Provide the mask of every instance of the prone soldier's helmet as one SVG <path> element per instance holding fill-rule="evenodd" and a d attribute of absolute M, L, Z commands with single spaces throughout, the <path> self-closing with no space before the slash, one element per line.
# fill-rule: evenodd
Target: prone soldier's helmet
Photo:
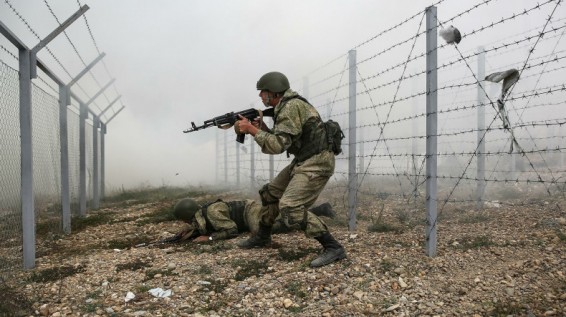
<path fill-rule="evenodd" d="M 285 75 L 279 72 L 270 72 L 263 75 L 258 81 L 256 85 L 257 90 L 267 90 L 274 93 L 278 93 L 283 92 L 290 88 L 289 80 Z"/>
<path fill-rule="evenodd" d="M 201 207 L 192 199 L 186 198 L 181 200 L 175 205 L 173 213 L 176 219 L 181 220 L 188 222 L 192 221 L 196 213 Z"/>

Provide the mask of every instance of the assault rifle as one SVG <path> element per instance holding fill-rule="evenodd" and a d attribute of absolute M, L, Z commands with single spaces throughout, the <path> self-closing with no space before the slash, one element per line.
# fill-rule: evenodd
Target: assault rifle
<path fill-rule="evenodd" d="M 272 117 L 274 116 L 274 108 L 269 108 L 265 110 L 259 110 L 252 108 L 237 112 L 231 112 L 224 115 L 218 116 L 208 120 L 204 121 L 204 124 L 200 126 L 196 126 L 194 122 L 191 123 L 192 128 L 183 131 L 184 133 L 188 133 L 196 131 L 207 128 L 213 126 L 217 126 L 218 128 L 227 129 L 233 126 L 236 122 L 236 121 L 240 120 L 239 115 L 240 115 L 251 121 L 258 117 L 262 118 L 263 116 Z M 240 143 L 244 143 L 245 134 L 237 134 L 236 141 Z"/>
<path fill-rule="evenodd" d="M 183 236 L 181 235 L 176 235 L 174 236 L 153 242 L 143 243 L 142 243 L 135 245 L 136 248 L 143 247 L 149 247 L 153 246 L 180 242 Z"/>

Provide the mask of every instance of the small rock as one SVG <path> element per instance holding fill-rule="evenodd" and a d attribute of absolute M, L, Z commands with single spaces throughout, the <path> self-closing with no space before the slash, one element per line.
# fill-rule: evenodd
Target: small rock
<path fill-rule="evenodd" d="M 361 300 L 364 294 L 364 292 L 360 291 L 355 291 L 353 295 L 359 300 Z"/>
<path fill-rule="evenodd" d="M 408 286 L 401 277 L 399 277 L 398 282 L 399 282 L 399 286 L 402 288 L 407 288 Z"/>
<path fill-rule="evenodd" d="M 48 316 L 49 314 L 49 308 L 48 304 L 44 304 L 42 305 L 41 305 L 39 309 L 41 317 L 42 316 Z"/>
<path fill-rule="evenodd" d="M 289 308 L 293 303 L 291 299 L 286 298 L 286 299 L 283 300 L 283 304 L 285 308 Z"/>
<path fill-rule="evenodd" d="M 406 271 L 403 267 L 399 267 L 395 269 L 394 272 L 399 275 L 401 275 L 405 273 Z"/>
<path fill-rule="evenodd" d="M 395 310 L 401 306 L 399 304 L 395 304 L 391 306 L 384 310 L 384 312 L 390 312 L 394 310 Z"/>

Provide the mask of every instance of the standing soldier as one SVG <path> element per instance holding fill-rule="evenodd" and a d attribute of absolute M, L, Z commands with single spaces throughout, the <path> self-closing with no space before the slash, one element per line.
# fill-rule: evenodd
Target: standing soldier
<path fill-rule="evenodd" d="M 242 248 L 263 247 L 271 243 L 272 228 L 278 215 L 287 226 L 299 225 L 307 237 L 314 237 L 324 248 L 324 252 L 310 263 L 311 267 L 319 267 L 346 258 L 346 253 L 342 245 L 331 235 L 327 226 L 320 218 L 307 210 L 315 202 L 334 172 L 335 164 L 335 153 L 339 153 L 339 149 L 333 147 L 327 136 L 326 126 L 316 109 L 304 98 L 291 89 L 287 77 L 279 72 L 269 72 L 262 76 L 257 83 L 260 98 L 266 107 L 274 107 L 274 126 L 272 130 L 268 129 L 264 123 L 257 120 L 252 123 L 242 116 L 235 126 L 236 132 L 252 135 L 264 154 L 280 154 L 286 151 L 294 156 L 292 162 L 259 191 L 262 206 L 258 233 L 238 244 Z"/>
<path fill-rule="evenodd" d="M 229 239 L 235 237 L 244 232 L 257 232 L 259 228 L 259 217 L 261 206 L 252 200 L 234 201 L 229 201 L 225 202 L 221 200 L 200 205 L 195 200 L 188 198 L 178 201 L 173 209 L 173 214 L 175 218 L 189 224 L 183 230 L 167 240 L 172 242 L 192 239 L 196 242 L 202 242 Z M 311 209 L 310 211 L 319 216 L 325 216 L 333 219 L 336 214 L 329 203 L 325 203 Z M 281 233 L 293 230 L 281 223 L 278 218 L 273 227 L 273 233 Z"/>

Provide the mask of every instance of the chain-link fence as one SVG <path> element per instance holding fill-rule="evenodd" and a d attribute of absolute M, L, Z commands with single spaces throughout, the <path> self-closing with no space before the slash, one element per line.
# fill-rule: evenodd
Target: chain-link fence
<path fill-rule="evenodd" d="M 81 86 L 84 82 L 83 75 L 91 76 L 93 83 L 89 87 L 101 87 L 91 70 L 104 56 L 95 45 L 98 56 L 94 61 L 87 65 L 69 36 L 64 36 L 85 67 L 72 75 L 55 52 L 46 45 L 54 38 L 42 39 L 13 4 L 7 1 L 8 10 L 27 26 L 27 31 L 43 44 L 30 49 L 3 23 L 0 24 L 0 138 L 0 162 L 2 166 L 0 173 L 0 214 L 2 224 L 0 230 L 0 276 L 14 268 L 20 267 L 22 262 L 25 268 L 34 268 L 36 255 L 36 243 L 47 242 L 65 233 L 70 233 L 72 216 L 85 217 L 88 209 L 98 209 L 104 173 L 101 169 L 104 159 L 101 148 L 102 131 L 106 131 L 106 125 L 120 111 L 108 111 L 105 117 L 101 116 L 120 98 L 118 97 L 103 110 L 95 101 L 101 94 L 109 99 L 104 92 L 114 81 L 114 79 L 94 93 Z M 70 78 L 64 81 L 37 57 L 38 50 L 44 49 Z M 79 10 L 55 31 L 51 35 L 60 33 L 89 8 L 79 4 Z M 59 22 L 55 12 L 49 8 L 50 14 Z M 99 114 L 95 113 L 90 107 L 98 108 Z M 74 93 L 75 88 L 80 91 L 80 96 Z M 89 37 L 94 41 L 88 25 Z M 88 103 L 81 99 L 87 97 Z"/>
<path fill-rule="evenodd" d="M 0 159 L 1 170 L 0 183 L 0 231 L 0 272 L 5 271 L 21 262 L 22 228 L 20 194 L 21 181 L 20 176 L 20 153 L 18 93 L 18 71 L 0 61 Z"/>

